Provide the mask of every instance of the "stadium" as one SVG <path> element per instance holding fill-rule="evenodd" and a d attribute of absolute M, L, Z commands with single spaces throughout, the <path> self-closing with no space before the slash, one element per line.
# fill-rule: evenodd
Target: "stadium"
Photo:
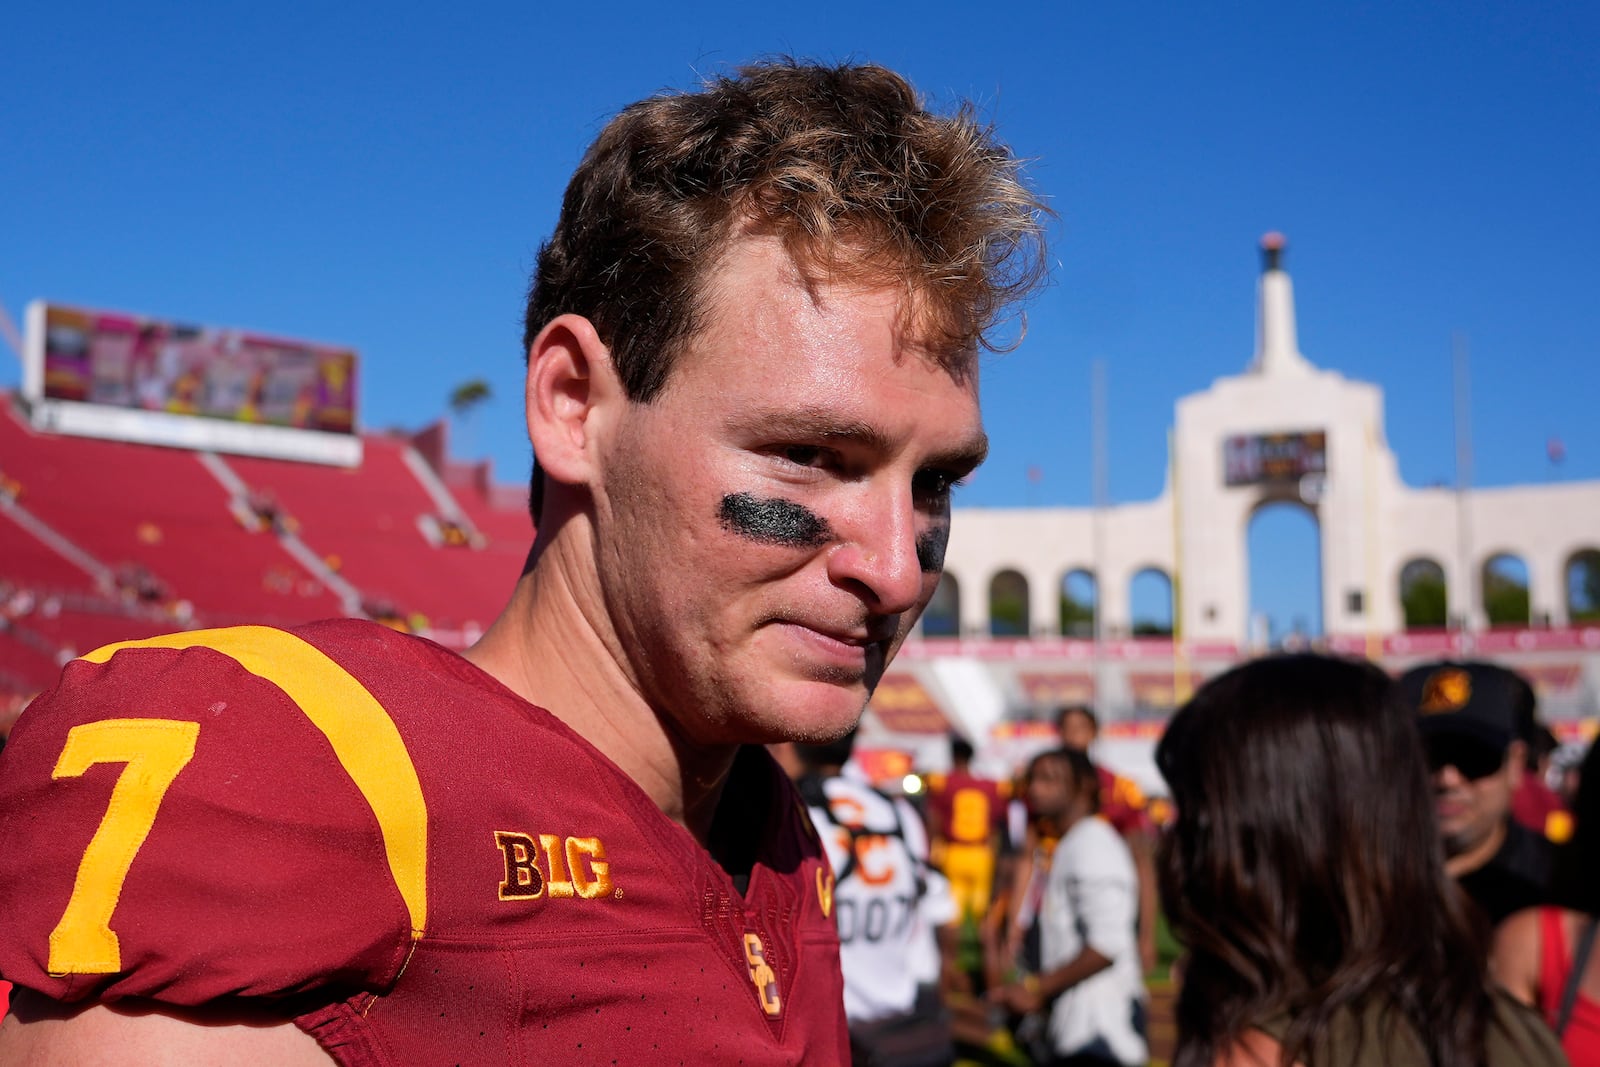
<path fill-rule="evenodd" d="M 252 623 L 283 625 L 340 614 L 379 619 L 462 649 L 494 618 L 522 566 L 533 533 L 524 489 L 494 485 L 488 466 L 451 463 L 443 421 L 412 436 L 354 432 L 355 357 L 274 339 L 36 305 L 30 312 L 28 369 L 22 396 L 0 397 L 0 692 L 13 715 L 31 695 L 49 686 L 65 661 L 101 645 L 170 631 Z M 320 396 L 312 411 L 295 414 L 310 377 L 325 387 L 335 368 L 345 378 L 340 397 Z"/>
<path fill-rule="evenodd" d="M 1164 789 L 1148 755 L 1167 715 L 1205 679 L 1275 647 L 1309 647 L 1373 659 L 1395 675 L 1424 660 L 1484 657 L 1518 669 L 1536 686 L 1542 715 L 1561 739 L 1575 744 L 1593 737 L 1600 700 L 1600 482 L 1587 481 L 1485 488 L 1404 485 L 1385 439 L 1383 389 L 1313 365 L 1298 348 L 1293 284 L 1283 264 L 1283 237 L 1267 234 L 1257 289 L 1255 348 L 1242 372 L 1219 377 L 1209 389 L 1177 400 L 1164 490 L 1155 500 L 1092 508 L 969 509 L 956 515 L 941 588 L 919 626 L 924 640 L 908 646 L 874 701 L 879 723 L 943 714 L 965 735 L 1006 739 L 993 773 L 1027 754 L 1025 738 L 1052 734 L 1031 720 L 1063 704 L 1093 704 L 1112 725 L 1102 739 L 1103 760 L 1153 792 Z M 1271 643 L 1250 612 L 1252 580 L 1246 532 L 1261 510 L 1286 504 L 1309 516 L 1317 527 L 1320 618 L 1306 635 Z M 1138 587 L 1157 590 L 1155 611 Z"/>
<path fill-rule="evenodd" d="M 1314 366 L 1298 351 L 1292 286 L 1276 237 L 1263 242 L 1255 351 L 1245 370 L 1177 403 L 1167 484 L 1159 499 L 1097 508 L 958 509 L 939 594 L 875 695 L 859 747 L 876 779 L 945 766 L 945 739 L 952 730 L 972 737 L 991 771 L 1004 774 L 1049 736 L 1052 709 L 1070 703 L 1094 704 L 1107 722 L 1103 759 L 1154 793 L 1162 787 L 1148 756 L 1166 715 L 1206 678 L 1268 648 L 1248 614 L 1250 576 L 1243 531 L 1259 508 L 1287 502 L 1307 511 L 1320 529 L 1320 648 L 1375 659 L 1395 673 L 1426 658 L 1488 656 L 1521 670 L 1539 690 L 1542 716 L 1564 742 L 1592 738 L 1600 705 L 1600 482 L 1488 488 L 1405 487 L 1383 437 L 1383 389 Z M 357 356 L 336 347 L 39 303 L 28 309 L 23 388 L 0 403 L 0 699 L 12 717 L 74 657 L 110 642 L 240 623 L 285 625 L 339 614 L 373 618 L 464 649 L 496 615 L 523 562 L 532 534 L 524 484 L 498 482 L 489 462 L 464 463 L 451 457 L 447 419 L 410 434 L 360 430 Z M 1135 618 L 1131 588 L 1156 582 L 1166 607 L 1153 618 Z"/>

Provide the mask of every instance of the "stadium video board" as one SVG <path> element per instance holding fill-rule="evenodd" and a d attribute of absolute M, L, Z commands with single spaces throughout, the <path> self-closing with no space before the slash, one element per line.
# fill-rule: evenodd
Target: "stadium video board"
<path fill-rule="evenodd" d="M 1224 461 L 1225 483 L 1229 487 L 1274 483 L 1295 483 L 1309 475 L 1324 475 L 1327 467 L 1326 431 L 1311 431 L 1229 436 L 1224 443 Z"/>
<path fill-rule="evenodd" d="M 23 391 L 33 424 L 43 430 L 147 443 L 354 466 L 361 460 L 356 407 L 357 356 L 351 349 L 279 338 L 240 330 L 197 326 L 119 313 L 35 302 L 28 308 Z"/>

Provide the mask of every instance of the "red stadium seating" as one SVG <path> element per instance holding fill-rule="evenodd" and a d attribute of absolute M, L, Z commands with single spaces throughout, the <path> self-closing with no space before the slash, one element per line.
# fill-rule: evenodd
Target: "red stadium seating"
<path fill-rule="evenodd" d="M 341 613 L 341 602 L 307 574 L 270 533 L 247 531 L 229 509 L 229 494 L 191 451 L 34 432 L 6 400 L 0 414 L 0 451 L 8 477 L 20 486 L 18 504 L 114 572 L 129 578 L 148 575 L 147 600 L 188 599 L 200 616 L 251 617 L 265 622 L 290 623 Z"/>
<path fill-rule="evenodd" d="M 0 628 L 0 698 L 6 694 L 26 694 L 40 691 L 52 684 L 61 668 L 55 655 L 40 649 L 17 633 Z M 5 702 L 0 699 L 0 709 Z"/>
<path fill-rule="evenodd" d="M 52 607 L 48 604 L 42 609 L 16 620 L 16 624 L 47 640 L 66 659 L 112 643 L 140 639 L 190 628 L 185 620 L 156 613 L 144 615 L 118 611 L 114 605 L 98 605 L 99 610 L 65 607 Z"/>
<path fill-rule="evenodd" d="M 479 533 L 487 540 L 487 550 L 515 556 L 515 565 L 519 570 L 533 541 L 534 529 L 529 511 L 526 471 L 519 471 L 520 481 L 508 484 L 495 482 L 490 461 L 464 462 L 451 459 L 448 453 L 448 423 L 442 420 L 412 436 L 411 443 L 418 453 L 438 475 Z"/>
<path fill-rule="evenodd" d="M 94 581 L 89 573 L 17 523 L 14 517 L 0 509 L 0 561 L 0 575 L 26 574 L 32 588 L 54 592 L 74 591 L 87 593 L 95 590 Z"/>
<path fill-rule="evenodd" d="M 390 607 L 404 620 L 419 614 L 437 627 L 488 626 L 503 606 L 531 539 L 491 551 L 465 546 L 435 546 L 421 529 L 425 520 L 440 518 L 440 508 L 404 460 L 410 443 L 392 438 L 368 437 L 361 467 L 348 469 L 249 457 L 229 457 L 226 462 L 254 490 L 269 492 L 297 528 L 301 540 L 363 594 L 371 608 Z"/>
<path fill-rule="evenodd" d="M 533 538 L 523 489 L 490 485 L 487 465 L 453 465 L 438 451 L 427 457 L 442 476 L 434 481 L 404 438 L 376 435 L 364 438 L 365 461 L 355 469 L 229 456 L 219 477 L 196 452 L 38 432 L 28 425 L 14 398 L 0 394 L 0 494 L 15 498 L 15 509 L 0 508 L 0 699 L 35 692 L 52 682 L 62 660 L 104 644 L 188 628 L 255 622 L 284 625 L 345 613 L 346 600 L 291 552 L 269 522 L 251 512 L 275 509 L 280 530 L 289 532 L 351 585 L 367 614 L 409 624 L 452 646 L 468 644 L 502 609 Z M 251 506 L 236 500 L 224 484 L 230 471 L 247 488 Z M 441 531 L 460 544 L 441 543 Z"/>

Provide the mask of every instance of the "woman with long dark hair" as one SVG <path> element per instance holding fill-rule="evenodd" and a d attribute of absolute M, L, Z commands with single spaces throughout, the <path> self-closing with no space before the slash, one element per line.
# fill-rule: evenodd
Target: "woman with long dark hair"
<path fill-rule="evenodd" d="M 1557 852 L 1552 894 L 1557 904 L 1518 912 L 1496 930 L 1492 956 L 1492 972 L 1516 998 L 1538 1009 L 1558 1034 L 1572 1067 L 1600 1067 L 1600 951 L 1596 951 L 1597 926 L 1600 922 L 1600 743 L 1593 743 L 1583 763 L 1574 811 L 1574 836 Z"/>
<path fill-rule="evenodd" d="M 1414 719 L 1384 672 L 1369 664 L 1307 654 L 1256 660 L 1210 681 L 1174 716 L 1157 750 L 1157 762 L 1171 789 L 1178 816 L 1162 842 L 1159 865 L 1163 903 L 1175 933 L 1188 950 L 1176 1009 L 1180 1040 L 1172 1067 L 1402 1065 L 1560 1065 L 1560 1051 L 1535 1017 L 1489 985 L 1485 943 L 1463 897 L 1445 873 L 1424 758 Z"/>

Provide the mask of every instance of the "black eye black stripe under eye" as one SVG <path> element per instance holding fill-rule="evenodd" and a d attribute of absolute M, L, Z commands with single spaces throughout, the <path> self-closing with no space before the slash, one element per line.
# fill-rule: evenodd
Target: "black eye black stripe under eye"
<path fill-rule="evenodd" d="M 746 492 L 724 495 L 719 506 L 719 521 L 724 529 L 759 543 L 801 548 L 816 548 L 828 543 L 835 535 L 825 520 L 800 504 L 780 498 L 760 499 Z"/>

